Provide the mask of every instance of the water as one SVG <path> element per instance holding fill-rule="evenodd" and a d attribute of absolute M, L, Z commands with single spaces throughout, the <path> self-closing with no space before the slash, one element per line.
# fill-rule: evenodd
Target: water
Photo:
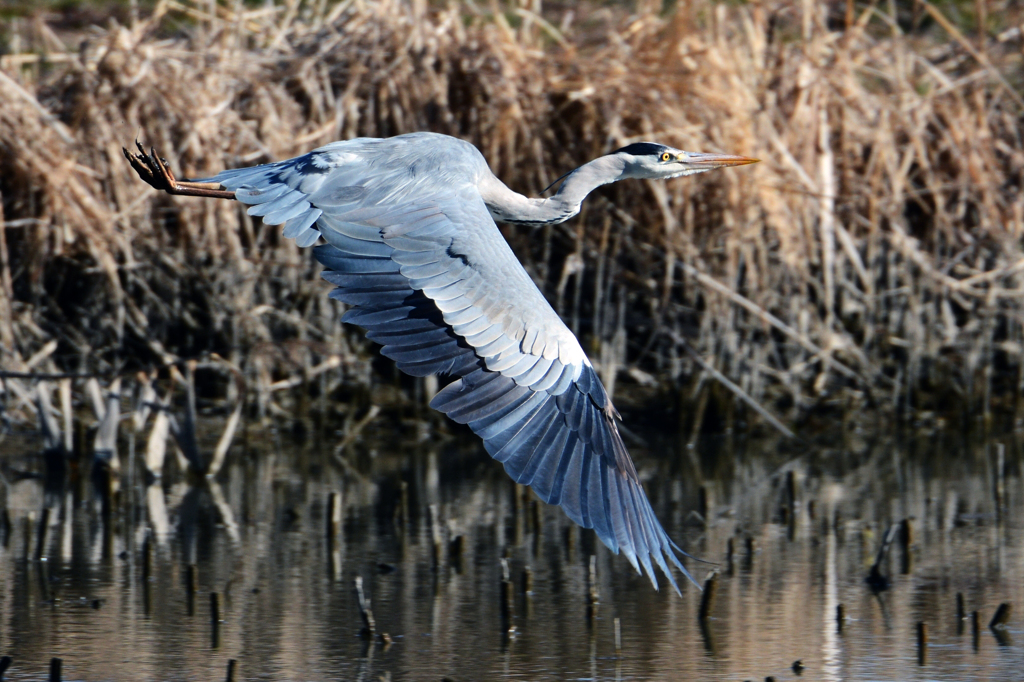
<path fill-rule="evenodd" d="M 657 592 L 620 557 L 611 555 L 588 531 L 574 533 L 560 511 L 521 495 L 471 437 L 391 424 L 381 417 L 376 430 L 334 460 L 334 442 L 297 443 L 251 427 L 217 481 L 206 484 L 170 471 L 163 482 L 123 490 L 125 512 L 107 524 L 83 480 L 45 496 L 41 480 L 17 475 L 42 467 L 30 440 L 9 438 L 1 444 L 9 524 L 0 547 L 0 652 L 16 659 L 5 679 L 46 679 L 50 657 L 63 657 L 64 679 L 224 680 L 228 659 L 238 660 L 237 679 L 309 680 L 662 679 L 795 679 L 793 661 L 802 660 L 805 680 L 1018 680 L 1024 665 L 1020 610 L 1024 605 L 1021 452 L 1016 435 L 979 443 L 947 433 L 901 441 L 847 439 L 842 447 L 781 446 L 776 442 L 708 441 L 691 450 L 655 440 L 633 450 L 658 515 L 674 538 L 695 555 L 722 562 L 716 599 L 706 629 L 698 624 L 700 594 L 691 586 Z M 893 583 L 885 592 L 873 592 L 864 579 L 887 527 L 909 517 L 912 528 L 908 573 L 899 540 L 883 564 Z M 380 633 L 389 633 L 391 645 L 359 637 L 361 621 L 352 586 L 362 575 Z M 515 594 L 512 638 L 502 620 L 500 559 L 507 551 Z M 427 509 L 438 504 L 445 547 L 441 569 L 435 572 Z M 342 531 L 333 546 L 325 534 L 329 493 L 342 493 Z M 1001 640 L 985 626 L 1002 601 L 1018 608 Z M 957 629 L 956 593 L 982 618 L 976 648 L 969 621 Z M 1002 511 L 995 500 L 997 443 L 1006 445 Z M 600 602 L 593 610 L 587 602 L 590 555 L 595 555 Z M 145 529 L 152 529 L 152 576 L 143 580 Z M 928 626 L 926 662 L 918 664 L 917 622 Z M 190 616 L 185 577 L 194 563 L 198 586 Z M 39 552 L 37 527 L 45 501 L 50 505 L 48 531 Z M 222 621 L 213 634 L 209 593 L 220 594 Z M 708 507 L 706 528 L 696 514 L 703 485 Z M 459 534 L 465 539 L 461 563 L 448 543 Z M 533 571 L 533 595 L 521 591 L 526 566 Z M 700 582 L 714 567 L 688 562 Z M 616 655 L 614 619 L 621 621 L 622 654 Z M 402 520 L 401 483 L 407 484 L 407 521 Z M 842 603 L 848 618 L 837 632 L 836 609 Z M 789 510 L 790 479 L 796 484 L 797 504 Z M 735 547 L 731 569 L 725 560 L 729 538 Z"/>

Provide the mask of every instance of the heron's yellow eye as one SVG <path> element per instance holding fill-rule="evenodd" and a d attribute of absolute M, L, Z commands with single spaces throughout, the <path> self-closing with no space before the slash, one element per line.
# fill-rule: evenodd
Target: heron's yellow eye
<path fill-rule="evenodd" d="M 660 160 L 664 162 L 670 161 L 673 157 L 669 152 L 663 152 L 661 155 Z"/>

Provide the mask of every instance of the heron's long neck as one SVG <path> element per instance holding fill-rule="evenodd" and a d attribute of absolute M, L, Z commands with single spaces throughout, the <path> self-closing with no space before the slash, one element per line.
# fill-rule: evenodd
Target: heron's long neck
<path fill-rule="evenodd" d="M 558 192 L 550 198 L 529 198 L 511 190 L 493 176 L 486 179 L 480 186 L 481 195 L 495 220 L 502 222 L 530 224 L 541 224 L 560 223 L 578 214 L 582 202 L 590 192 L 599 186 L 613 182 L 621 177 L 623 166 L 622 161 L 613 156 L 603 156 L 580 167 L 567 176 Z"/>

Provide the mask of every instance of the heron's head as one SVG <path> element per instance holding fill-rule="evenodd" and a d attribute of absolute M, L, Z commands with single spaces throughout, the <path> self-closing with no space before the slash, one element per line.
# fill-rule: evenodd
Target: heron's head
<path fill-rule="evenodd" d="M 706 172 L 718 168 L 756 163 L 758 159 L 724 154 L 687 152 L 652 142 L 636 142 L 613 152 L 611 156 L 619 158 L 624 165 L 621 178 L 664 179 Z"/>

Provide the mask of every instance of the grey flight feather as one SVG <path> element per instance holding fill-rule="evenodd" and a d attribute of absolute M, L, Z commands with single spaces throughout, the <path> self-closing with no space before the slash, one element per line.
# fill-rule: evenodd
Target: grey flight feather
<path fill-rule="evenodd" d="M 637 571 L 642 566 L 656 588 L 655 563 L 679 592 L 669 563 L 693 581 L 676 554 L 684 553 L 672 542 L 656 518 L 616 426 L 614 408 L 577 339 L 557 315 L 515 257 L 494 220 L 531 224 L 560 222 L 578 213 L 583 198 L 595 187 L 627 177 L 673 177 L 751 161 L 736 157 L 693 154 L 647 143 L 631 145 L 568 173 L 558 193 L 548 199 L 531 199 L 511 191 L 493 175 L 475 146 L 452 137 L 425 132 L 384 139 L 361 138 L 333 143 L 294 159 L 224 172 L 198 182 L 217 182 L 269 224 L 284 224 L 284 235 L 307 247 L 322 237 L 328 244 L 317 247 L 314 254 L 326 267 L 324 278 L 337 287 L 330 296 L 351 306 L 342 320 L 359 325 L 403 371 L 413 375 L 446 374 L 457 378 L 436 395 L 430 405 L 480 435 L 487 450 L 517 482 L 528 485 L 546 502 L 560 505 L 574 522 L 592 529 L 613 552 L 622 551 Z"/>

